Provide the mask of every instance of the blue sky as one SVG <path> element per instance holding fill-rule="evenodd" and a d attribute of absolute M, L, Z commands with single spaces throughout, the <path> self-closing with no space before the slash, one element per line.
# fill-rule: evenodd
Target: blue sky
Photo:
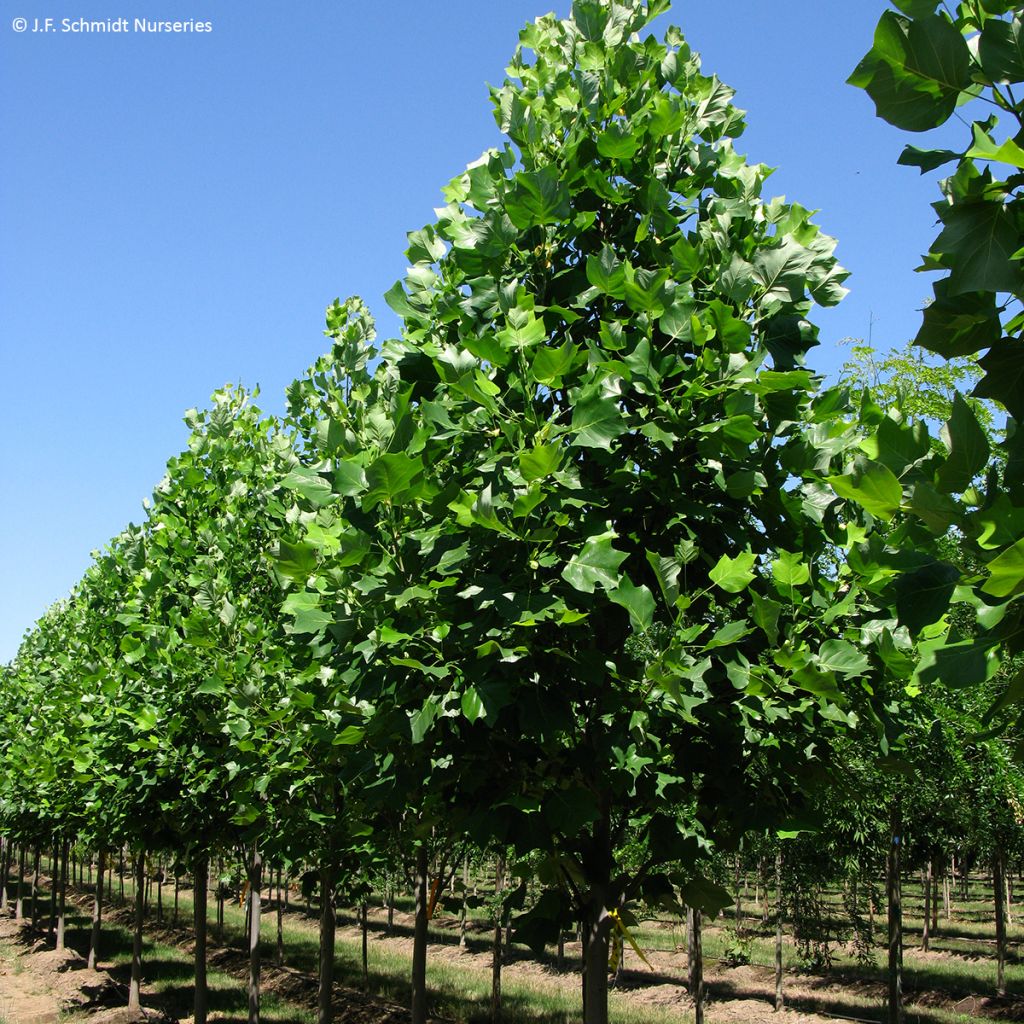
<path fill-rule="evenodd" d="M 377 315 L 384 337 L 398 329 L 381 296 L 404 271 L 405 233 L 431 221 L 442 185 L 498 139 L 485 84 L 500 84 L 522 25 L 549 10 L 566 16 L 569 0 L 444 0 L 388 3 L 99 0 L 2 0 L 0 30 L 0 408 L 0 662 L 12 658 L 23 631 L 81 577 L 94 550 L 142 513 L 141 503 L 187 436 L 181 415 L 228 381 L 261 386 L 263 408 L 280 410 L 283 390 L 322 350 L 323 309 L 334 297 L 360 293 Z M 820 211 L 816 220 L 837 239 L 852 293 L 836 311 L 819 311 L 823 345 L 812 353 L 812 368 L 833 374 L 845 357 L 839 339 L 872 335 L 877 346 L 898 345 L 913 335 L 930 282 L 912 271 L 934 235 L 935 180 L 895 164 L 906 138 L 875 118 L 869 98 L 843 82 L 869 45 L 883 3 L 827 4 L 818 0 L 677 2 L 670 15 L 711 71 L 735 88 L 750 125 L 739 151 L 777 168 L 766 190 Z M 208 19 L 209 34 L 64 34 L 64 19 Z M 54 32 L 14 32 L 14 18 L 54 18 Z"/>

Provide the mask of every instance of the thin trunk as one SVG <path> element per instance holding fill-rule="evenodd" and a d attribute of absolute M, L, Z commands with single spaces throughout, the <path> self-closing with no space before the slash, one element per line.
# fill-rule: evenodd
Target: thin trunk
<path fill-rule="evenodd" d="M 283 921 L 282 891 L 281 878 L 282 873 L 280 868 L 277 869 L 277 903 L 276 912 L 277 936 L 277 966 L 283 966 L 284 962 Z"/>
<path fill-rule="evenodd" d="M 890 839 L 887 868 L 888 913 L 888 991 L 887 1024 L 903 1024 L 902 977 L 902 962 L 903 956 L 900 863 L 900 847 L 902 840 L 902 828 L 899 801 L 894 798 L 890 814 Z"/>
<path fill-rule="evenodd" d="M 931 902 L 932 884 L 932 863 L 930 859 L 925 869 L 922 873 L 924 896 L 922 939 L 922 951 L 929 951 L 932 908 Z"/>
<path fill-rule="evenodd" d="M 777 897 L 776 906 L 775 967 L 775 1012 L 781 1011 L 784 1005 L 783 984 L 783 921 L 784 907 L 782 897 L 781 873 L 782 869 L 782 856 L 781 851 L 776 854 L 775 867 L 775 880 Z"/>
<path fill-rule="evenodd" d="M 1008 927 L 1012 927 L 1013 923 L 1012 911 L 1013 901 L 1013 883 L 1011 870 L 1004 870 L 1005 875 L 1006 897 L 1006 922 Z"/>
<path fill-rule="evenodd" d="M 38 844 L 34 851 L 34 859 L 32 881 L 32 896 L 31 919 L 31 926 L 33 931 L 37 930 L 39 907 L 38 890 L 41 852 Z"/>
<path fill-rule="evenodd" d="M 261 917 L 262 858 L 258 847 L 254 847 L 252 858 L 249 868 L 249 967 L 248 990 L 248 1024 L 259 1024 L 260 1016 L 260 964 L 259 948 Z"/>
<path fill-rule="evenodd" d="M 26 861 L 26 850 L 23 843 L 20 848 L 18 880 L 15 910 L 15 917 L 16 921 L 22 921 L 24 914 L 24 896 L 23 891 Z"/>
<path fill-rule="evenodd" d="M 364 990 L 368 990 L 369 986 L 368 981 L 368 906 L 366 898 L 364 897 L 360 909 L 361 941 L 362 965 L 362 974 Z"/>
<path fill-rule="evenodd" d="M 929 866 L 932 879 L 932 892 L 931 909 L 932 913 L 931 924 L 931 931 L 933 935 L 937 934 L 939 913 L 938 909 L 939 893 L 939 888 L 938 873 L 933 862 L 929 862 Z"/>
<path fill-rule="evenodd" d="M 469 869 L 469 859 L 468 854 L 464 856 L 463 871 L 463 889 L 462 902 L 460 914 L 460 938 L 459 945 L 461 949 L 465 949 L 467 941 L 466 937 L 467 933 L 468 903 Z"/>
<path fill-rule="evenodd" d="M 995 908 L 995 920 L 997 959 L 996 988 L 999 997 L 1006 995 L 1005 974 L 1005 965 L 1007 949 L 1006 937 L 1004 867 L 1002 850 L 997 848 L 993 862 L 993 881 Z"/>
<path fill-rule="evenodd" d="M 704 1020 L 703 1006 L 704 1002 L 704 992 L 702 962 L 701 913 L 697 908 L 687 907 L 687 938 L 689 991 L 694 1005 L 694 1024 L 703 1024 Z"/>
<path fill-rule="evenodd" d="M 94 900 L 90 946 L 87 965 L 90 970 L 95 970 L 97 966 L 102 922 L 103 896 L 103 887 L 106 853 L 101 849 L 98 856 L 97 873 L 97 881 L 94 891 Z"/>
<path fill-rule="evenodd" d="M 386 934 L 391 935 L 393 930 L 394 922 L 394 891 L 393 887 L 389 886 L 387 892 L 387 911 Z"/>
<path fill-rule="evenodd" d="M 494 939 L 492 949 L 491 1020 L 497 1023 L 501 1018 L 501 979 L 502 957 L 502 936 L 503 918 L 500 901 L 496 910 Z M 498 856 L 495 868 L 495 893 L 499 898 L 504 888 L 504 879 L 506 864 L 504 854 Z"/>
<path fill-rule="evenodd" d="M 65 949 L 66 897 L 68 870 L 69 842 L 66 838 L 62 844 L 60 861 L 59 880 L 58 916 L 55 947 L 60 951 Z M 58 887 L 55 882 L 55 889 Z"/>
<path fill-rule="evenodd" d="M 320 878 L 321 900 L 319 966 L 318 1009 L 318 1024 L 332 1024 L 332 997 L 336 925 L 334 897 L 335 879 L 335 868 L 332 862 L 325 858 L 321 865 Z"/>
<path fill-rule="evenodd" d="M 560 922 L 558 935 L 556 957 L 556 967 L 559 972 L 564 971 L 564 929 Z"/>
<path fill-rule="evenodd" d="M 179 913 L 179 904 L 180 876 L 177 867 L 175 869 L 172 925 L 176 927 L 178 923 Z"/>
<path fill-rule="evenodd" d="M 0 910 L 7 909 L 8 899 L 9 876 L 11 867 L 12 851 L 12 846 L 10 841 L 4 841 L 2 864 L 2 880 L 0 880 Z"/>
<path fill-rule="evenodd" d="M 138 1010 L 140 1006 L 140 998 L 142 963 L 142 946 L 145 888 L 145 850 L 140 850 L 137 858 L 135 874 L 135 915 L 128 1008 Z"/>
<path fill-rule="evenodd" d="M 415 893 L 415 921 L 411 981 L 412 985 L 411 1006 L 411 1024 L 426 1024 L 427 1014 L 426 966 L 428 929 L 428 855 L 425 845 L 421 845 L 417 851 L 416 860 Z"/>
<path fill-rule="evenodd" d="M 157 922 L 163 923 L 163 910 L 162 893 L 164 878 L 163 864 L 161 860 L 158 864 L 156 877 L 157 895 Z"/>
<path fill-rule="evenodd" d="M 50 890 L 49 941 L 56 943 L 57 910 L 59 885 L 60 866 L 59 844 L 54 838 L 54 845 L 51 849 L 49 870 L 50 878 Z"/>
<path fill-rule="evenodd" d="M 943 897 L 944 917 L 948 923 L 951 919 L 951 892 L 950 881 L 948 875 L 944 875 L 943 880 Z"/>
<path fill-rule="evenodd" d="M 592 826 L 591 839 L 583 868 L 589 884 L 589 891 L 583 909 L 583 1012 L 584 1024 L 608 1024 L 608 980 L 609 946 L 613 921 L 608 908 L 614 905 L 611 894 L 611 882 L 613 862 L 610 821 L 606 812 Z"/>
<path fill-rule="evenodd" d="M 735 928 L 738 936 L 740 931 L 741 917 L 741 903 L 740 882 L 741 866 L 739 853 L 735 855 L 734 870 L 735 913 Z"/>
<path fill-rule="evenodd" d="M 194 948 L 194 1024 L 206 1024 L 208 1005 L 206 956 L 207 950 L 207 902 L 209 878 L 209 864 L 208 855 L 202 854 L 194 863 L 193 890 L 194 922 L 195 943 Z"/>

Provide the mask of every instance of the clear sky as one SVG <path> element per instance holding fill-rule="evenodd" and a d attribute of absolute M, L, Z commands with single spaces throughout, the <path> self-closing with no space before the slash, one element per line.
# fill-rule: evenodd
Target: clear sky
<path fill-rule="evenodd" d="M 404 272 L 405 233 L 432 221 L 442 185 L 499 139 L 485 86 L 501 82 L 522 25 L 552 9 L 552 0 L 402 0 L 373 4 L 319 0 L 0 0 L 0 596 L 0 662 L 12 658 L 23 631 L 81 577 L 91 556 L 128 522 L 142 520 L 141 503 L 188 437 L 181 415 L 228 381 L 262 386 L 261 406 L 279 411 L 284 388 L 323 349 L 323 309 L 336 296 L 363 295 L 386 337 L 398 327 L 381 296 Z M 913 336 L 930 282 L 912 271 L 934 235 L 935 179 L 895 165 L 905 138 L 875 118 L 869 98 L 843 83 L 870 43 L 882 0 L 844 4 L 807 0 L 706 0 L 676 3 L 670 15 L 713 73 L 735 88 L 750 125 L 737 147 L 752 159 L 778 168 L 766 190 L 820 211 L 816 220 L 837 239 L 852 293 L 837 310 L 819 312 L 823 346 L 812 353 L 811 367 L 833 374 L 845 357 L 840 338 L 872 336 L 881 348 Z M 200 34 L 63 32 L 62 20 L 135 18 L 210 21 L 213 31 Z M 570 0 L 556 0 L 555 13 L 566 16 Z"/>

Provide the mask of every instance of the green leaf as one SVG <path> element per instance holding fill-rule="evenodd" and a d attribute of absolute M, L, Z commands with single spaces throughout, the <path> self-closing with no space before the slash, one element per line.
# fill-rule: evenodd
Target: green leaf
<path fill-rule="evenodd" d="M 989 577 L 982 588 L 983 593 L 997 597 L 1014 596 L 1024 591 L 1024 537 L 990 561 L 987 566 Z"/>
<path fill-rule="evenodd" d="M 142 709 L 137 715 L 135 720 L 138 730 L 142 732 L 149 732 L 154 730 L 158 723 L 158 714 L 155 708 L 146 707 Z"/>
<path fill-rule="evenodd" d="M 617 258 L 613 249 L 605 242 L 599 254 L 588 256 L 586 264 L 586 273 L 589 283 L 603 293 L 620 299 L 625 297 L 625 268 L 621 261 Z"/>
<path fill-rule="evenodd" d="M 561 574 L 564 579 L 577 590 L 587 593 L 593 593 L 597 585 L 607 591 L 614 591 L 620 583 L 619 568 L 628 555 L 613 548 L 612 541 L 617 537 L 613 530 L 588 538 L 580 550 L 566 565 Z"/>
<path fill-rule="evenodd" d="M 810 571 L 808 566 L 802 559 L 799 553 L 793 553 L 780 549 L 777 558 L 772 564 L 772 574 L 777 583 L 782 587 L 787 588 L 798 587 L 808 582 L 810 578 Z"/>
<path fill-rule="evenodd" d="M 875 437 L 877 452 L 875 459 L 889 468 L 895 475 L 900 476 L 909 468 L 928 456 L 931 450 L 927 426 L 921 421 L 908 425 L 900 425 L 886 415 L 881 422 Z"/>
<path fill-rule="evenodd" d="M 825 672 L 833 672 L 844 676 L 861 675 L 867 672 L 870 666 L 867 656 L 850 642 L 843 640 L 830 640 L 821 645 L 816 659 L 818 667 Z"/>
<path fill-rule="evenodd" d="M 1024 150 L 1012 139 L 1007 139 L 998 145 L 982 126 L 975 122 L 973 126 L 974 144 L 965 154 L 967 158 L 984 161 L 1004 163 L 1019 169 L 1024 168 Z"/>
<path fill-rule="evenodd" d="M 562 183 L 554 164 L 531 172 L 521 172 L 515 176 L 513 189 L 505 197 L 505 208 L 509 218 L 518 229 L 525 230 L 532 227 L 558 223 L 569 218 L 571 211 L 569 189 Z"/>
<path fill-rule="evenodd" d="M 997 344 L 978 361 L 986 374 L 976 386 L 973 393 L 973 397 L 994 399 L 999 402 L 1020 422 L 1024 422 L 1024 346 L 1019 339 L 1008 339 L 1003 343 Z"/>
<path fill-rule="evenodd" d="M 600 155 L 610 159 L 625 160 L 632 159 L 640 145 L 640 138 L 633 134 L 628 124 L 618 121 L 614 121 L 602 132 L 597 136 L 597 148 Z"/>
<path fill-rule="evenodd" d="M 944 14 L 936 14 L 911 21 L 891 11 L 882 14 L 876 29 L 873 46 L 848 80 L 850 84 L 865 89 L 875 103 L 878 116 L 899 128 L 910 131 L 923 131 L 939 126 L 953 114 L 961 91 L 970 88 L 970 51 L 962 35 Z"/>
<path fill-rule="evenodd" d="M 403 452 L 382 455 L 366 468 L 367 490 L 363 498 L 363 508 L 369 509 L 380 503 L 399 505 L 416 491 L 417 485 L 422 479 L 423 465 L 421 459 L 412 457 Z"/>
<path fill-rule="evenodd" d="M 907 627 L 912 636 L 916 636 L 927 626 L 939 621 L 947 610 L 955 588 L 960 579 L 960 573 L 954 566 L 940 562 L 934 562 L 912 572 L 902 575 L 896 582 L 898 623 Z"/>
<path fill-rule="evenodd" d="M 783 607 L 780 603 L 752 592 L 751 596 L 753 604 L 752 617 L 757 626 L 762 630 L 773 645 L 778 644 L 779 632 L 778 623 Z"/>
<path fill-rule="evenodd" d="M 303 583 L 316 569 L 318 562 L 317 548 L 311 544 L 302 542 L 294 544 L 284 540 L 279 540 L 275 552 L 275 560 L 278 571 L 287 578 Z"/>
<path fill-rule="evenodd" d="M 535 380 L 543 384 L 556 387 L 561 385 L 563 376 L 571 371 L 575 363 L 579 349 L 577 345 L 568 340 L 557 348 L 545 347 L 538 348 L 534 353 L 531 363 L 531 371 Z"/>
<path fill-rule="evenodd" d="M 634 629 L 639 632 L 644 632 L 649 629 L 652 623 L 655 606 L 654 598 L 650 590 L 645 585 L 635 586 L 628 576 L 624 575 L 620 579 L 618 585 L 609 595 L 611 601 L 621 606 L 627 610 Z"/>
<path fill-rule="evenodd" d="M 978 55 L 985 77 L 994 82 L 1012 84 L 1024 81 L 1024 27 L 1016 13 L 1010 22 L 996 18 L 986 21 L 978 39 Z"/>
<path fill-rule="evenodd" d="M 921 326 L 915 339 L 915 343 L 948 359 L 981 351 L 997 343 L 1003 334 L 994 292 L 965 293 L 950 297 L 947 282 L 944 278 L 933 285 L 935 300 L 924 309 Z"/>
<path fill-rule="evenodd" d="M 986 434 L 978 423 L 973 410 L 960 394 L 956 392 L 950 419 L 942 429 L 942 437 L 949 450 L 949 454 L 938 470 L 936 482 L 938 490 L 943 493 L 961 493 L 971 486 L 974 479 L 987 465 L 990 448 Z"/>
<path fill-rule="evenodd" d="M 226 692 L 226 688 L 222 679 L 215 675 L 210 675 L 197 687 L 195 692 L 199 694 L 222 695 Z"/>
<path fill-rule="evenodd" d="M 670 610 L 674 608 L 680 595 L 678 580 L 681 570 L 681 566 L 678 560 L 672 557 L 662 557 L 651 551 L 646 551 L 646 558 L 654 572 L 666 604 Z"/>
<path fill-rule="evenodd" d="M 904 149 L 897 161 L 899 165 L 918 167 L 923 174 L 951 161 L 960 159 L 961 154 L 951 150 L 925 150 L 908 144 Z"/>
<path fill-rule="evenodd" d="M 575 436 L 573 442 L 575 446 L 609 450 L 613 440 L 626 432 L 628 428 L 621 412 L 613 400 L 600 396 L 592 391 L 578 400 L 573 409 L 571 429 Z"/>
<path fill-rule="evenodd" d="M 729 892 L 717 884 L 701 876 L 696 876 L 680 887 L 680 897 L 685 905 L 698 909 L 703 913 L 713 918 L 726 908 L 732 905 L 733 897 Z"/>
<path fill-rule="evenodd" d="M 852 475 L 829 477 L 827 481 L 839 496 L 854 501 L 874 516 L 889 521 L 899 508 L 902 498 L 902 488 L 899 481 L 889 468 L 879 463 L 871 462 L 864 462 L 855 466 Z"/>
<path fill-rule="evenodd" d="M 333 498 L 331 485 L 312 469 L 308 467 L 303 466 L 292 469 L 282 480 L 282 486 L 297 492 L 307 499 L 317 509 L 330 502 Z"/>
<path fill-rule="evenodd" d="M 361 742 L 365 734 L 365 729 L 353 725 L 349 725 L 334 735 L 331 742 L 333 746 L 346 745 L 353 745 Z"/>
<path fill-rule="evenodd" d="M 1017 226 L 1003 203 L 990 201 L 955 202 L 942 210 L 943 229 L 932 245 L 932 253 L 940 257 L 942 264 L 951 268 L 946 291 L 951 296 L 980 291 L 1005 292 L 1015 293 L 1020 290 L 1023 279 L 1019 262 L 1013 258 L 1020 245 L 1020 236 Z"/>
<path fill-rule="evenodd" d="M 538 444 L 528 451 L 521 453 L 519 457 L 520 468 L 525 480 L 529 482 L 547 477 L 557 472 L 561 464 L 561 451 L 557 445 Z"/>
<path fill-rule="evenodd" d="M 282 612 L 293 617 L 293 623 L 286 627 L 288 633 L 300 635 L 319 633 L 333 622 L 333 616 L 323 610 L 320 606 L 320 594 L 313 592 L 306 591 L 290 593 L 283 603 Z"/>
<path fill-rule="evenodd" d="M 739 593 L 746 589 L 754 577 L 753 567 L 756 561 L 756 555 L 750 552 L 742 552 L 734 558 L 727 555 L 723 555 L 709 574 L 710 580 L 723 590 L 730 593 Z"/>
<path fill-rule="evenodd" d="M 339 495 L 351 497 L 358 496 L 364 492 L 367 486 L 366 475 L 361 464 L 352 459 L 341 459 L 336 462 L 333 475 L 333 490 Z"/>

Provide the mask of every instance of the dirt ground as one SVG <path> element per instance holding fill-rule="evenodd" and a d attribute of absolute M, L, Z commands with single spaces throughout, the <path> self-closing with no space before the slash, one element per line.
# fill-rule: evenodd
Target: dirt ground
<path fill-rule="evenodd" d="M 73 951 L 57 953 L 40 941 L 30 945 L 22 928 L 9 915 L 0 915 L 0 1024 L 65 1024 L 68 1014 L 87 1012 L 89 1024 L 154 1024 L 167 1021 L 151 1011 L 138 1015 L 123 1009 L 127 994 L 107 971 L 89 971 L 81 957 Z M 728 968 L 709 960 L 704 970 L 710 996 L 705 1013 L 707 1024 L 823 1024 L 843 1019 L 878 1020 L 885 989 L 881 984 L 840 982 L 837 978 L 786 975 L 786 997 L 790 1006 L 780 1014 L 773 1013 L 774 975 L 771 970 L 754 966 Z M 650 968 L 639 963 L 634 954 L 618 985 L 633 1005 L 646 1005 L 684 1014 L 692 1007 L 682 980 L 686 970 L 685 951 L 649 954 Z M 351 989 L 337 990 L 338 1024 L 406 1024 L 409 1018 L 405 1007 Z M 970 997 L 958 1003 L 923 996 L 917 1006 L 933 1006 L 977 1020 L 1024 1021 L 1024 1001 Z M 299 971 L 264 965 L 263 988 L 311 1009 L 316 1003 L 315 979 Z M 563 989 L 578 985 L 577 979 L 524 956 L 516 956 L 502 969 L 507 980 L 520 978 L 540 988 Z M 430 958 L 490 972 L 490 951 L 463 950 L 453 944 L 430 946 Z M 237 949 L 210 949 L 210 965 L 244 978 L 247 960 Z M 411 953 L 411 939 L 400 935 L 407 916 L 395 913 L 398 936 L 386 937 L 377 929 L 372 940 L 398 953 Z M 354 926 L 342 926 L 338 935 L 354 941 L 359 933 Z M 925 956 L 918 951 L 907 950 L 907 960 Z M 566 955 L 571 958 L 577 951 L 567 944 Z M 927 954 L 934 959 L 949 954 Z"/>

